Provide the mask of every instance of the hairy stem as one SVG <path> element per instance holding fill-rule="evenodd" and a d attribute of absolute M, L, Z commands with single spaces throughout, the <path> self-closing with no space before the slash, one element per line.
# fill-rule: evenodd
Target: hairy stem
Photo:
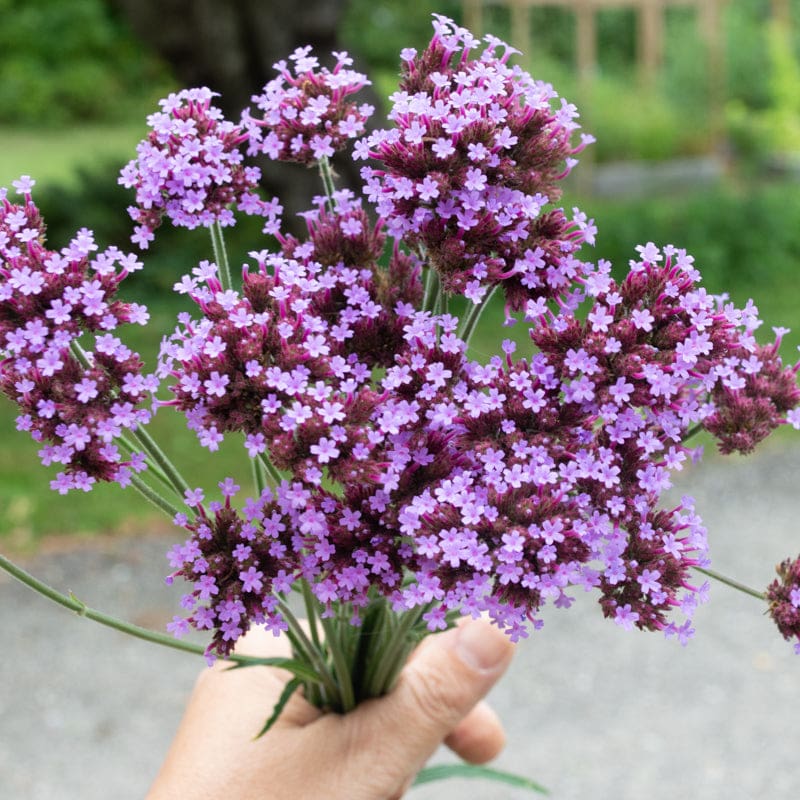
<path fill-rule="evenodd" d="M 302 593 L 306 610 L 308 626 L 312 642 L 317 649 L 321 649 L 321 642 L 318 631 L 316 620 L 317 620 L 316 601 L 309 584 L 307 580 L 301 579 L 302 589 Z"/>
<path fill-rule="evenodd" d="M 264 468 L 261 462 L 256 459 L 250 459 L 254 483 L 257 492 L 260 497 L 263 493 L 267 485 L 266 477 Z"/>
<path fill-rule="evenodd" d="M 260 463 L 265 469 L 267 474 L 272 480 L 275 487 L 282 483 L 283 479 L 276 467 L 272 463 L 268 457 L 261 452 L 257 457 Z"/>
<path fill-rule="evenodd" d="M 401 669 L 413 646 L 413 642 L 409 638 L 409 634 L 422 615 L 431 606 L 422 606 L 406 612 L 400 619 L 396 628 L 392 631 L 392 635 L 389 645 L 383 650 L 371 675 L 367 688 L 368 696 L 377 697 L 386 693 L 392 688 L 393 682 Z"/>
<path fill-rule="evenodd" d="M 430 267 L 426 276 L 422 310 L 435 312 L 435 308 L 441 288 L 439 276 L 434 268 Z"/>
<path fill-rule="evenodd" d="M 289 627 L 289 632 L 293 638 L 293 647 L 299 650 L 298 654 L 301 659 L 310 663 L 320 677 L 322 686 L 325 690 L 328 702 L 335 709 L 341 709 L 341 698 L 339 690 L 322 653 L 309 639 L 302 626 L 289 607 L 284 601 L 279 600 L 278 607 L 283 618 Z"/>
<path fill-rule="evenodd" d="M 223 235 L 222 226 L 216 220 L 209 229 L 210 232 L 215 262 L 219 270 L 219 277 L 223 292 L 233 288 L 228 257 Z"/>
<path fill-rule="evenodd" d="M 172 484 L 167 477 L 151 458 L 147 456 L 146 461 L 148 475 L 154 475 L 169 491 L 174 491 Z M 140 448 L 126 437 L 122 435 L 117 440 L 124 449 L 131 455 L 138 452 Z"/>
<path fill-rule="evenodd" d="M 465 343 L 468 346 L 479 320 L 483 312 L 489 303 L 495 292 L 498 287 L 492 287 L 487 293 L 485 297 L 477 304 L 473 304 L 465 316 L 458 331 L 458 335 Z"/>
<path fill-rule="evenodd" d="M 180 512 L 180 510 L 140 478 L 135 475 L 131 475 L 131 485 L 147 500 L 166 514 L 173 520 Z"/>
<path fill-rule="evenodd" d="M 161 469 L 168 479 L 177 494 L 182 497 L 185 493 L 189 491 L 189 485 L 180 472 L 165 454 L 144 427 L 138 427 L 132 430 L 132 434 L 146 452 Z"/>
<path fill-rule="evenodd" d="M 682 438 L 682 444 L 684 444 L 690 439 L 697 434 L 703 430 L 703 424 L 699 423 L 687 431 L 686 435 Z"/>
<path fill-rule="evenodd" d="M 766 600 L 766 593 L 758 591 L 736 580 L 715 571 L 695 565 L 694 569 L 699 572 L 730 587 L 761 600 Z"/>
<path fill-rule="evenodd" d="M 341 700 L 341 710 L 344 714 L 356 707 L 356 703 L 351 674 L 343 650 L 343 644 L 337 630 L 337 626 L 333 618 L 319 617 L 325 632 L 327 646 L 332 659 Z"/>
<path fill-rule="evenodd" d="M 333 198 L 335 190 L 335 186 L 332 168 L 327 156 L 323 156 L 318 161 L 319 170 L 326 196 L 328 200 L 329 209 L 333 212 Z"/>
<path fill-rule="evenodd" d="M 100 624 L 149 642 L 198 655 L 205 655 L 205 647 L 179 640 L 169 635 L 138 626 L 90 607 L 74 596 L 64 594 L 41 581 L 2 555 L 0 555 L 0 568 L 39 594 L 77 614 Z M 227 658 L 233 662 L 244 665 L 262 664 L 264 659 L 233 654 Z"/>
<path fill-rule="evenodd" d="M 73 339 L 70 343 L 70 350 L 83 368 L 87 369 L 91 369 L 92 366 L 91 361 L 88 355 L 83 349 L 77 340 Z"/>

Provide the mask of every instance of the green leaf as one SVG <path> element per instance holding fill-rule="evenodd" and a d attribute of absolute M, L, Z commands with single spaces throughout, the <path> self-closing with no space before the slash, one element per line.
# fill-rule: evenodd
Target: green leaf
<path fill-rule="evenodd" d="M 442 764 L 425 767 L 418 774 L 412 785 L 419 785 L 439 780 L 451 778 L 459 778 L 482 779 L 505 783 L 520 788 L 528 789 L 532 791 L 547 795 L 549 791 L 539 784 L 530 779 L 488 767 L 464 763 L 457 764 Z"/>
<path fill-rule="evenodd" d="M 270 657 L 268 658 L 254 658 L 245 662 L 241 662 L 233 664 L 226 669 L 230 670 L 234 670 L 256 666 L 268 666 L 277 667 L 292 672 L 296 677 L 307 681 L 320 682 L 320 675 L 311 667 L 302 661 L 285 657 Z"/>
<path fill-rule="evenodd" d="M 262 729 L 254 738 L 257 739 L 263 736 L 273 725 L 276 722 L 285 706 L 294 692 L 302 685 L 302 681 L 298 678 L 293 678 L 287 683 L 276 704 L 271 715 L 265 723 Z"/>

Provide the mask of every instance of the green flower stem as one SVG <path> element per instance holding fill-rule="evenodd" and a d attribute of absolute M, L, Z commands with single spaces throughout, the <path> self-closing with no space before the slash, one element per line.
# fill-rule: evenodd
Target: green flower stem
<path fill-rule="evenodd" d="M 144 481 L 136 475 L 131 475 L 131 485 L 151 503 L 169 516 L 170 520 L 174 520 L 175 516 L 180 513 L 179 509 L 157 492 Z"/>
<path fill-rule="evenodd" d="M 259 496 L 261 496 L 267 485 L 266 477 L 263 465 L 257 459 L 250 459 L 254 483 L 254 485 Z"/>
<path fill-rule="evenodd" d="M 686 433 L 682 440 L 684 444 L 691 438 L 703 430 L 703 424 L 697 424 Z"/>
<path fill-rule="evenodd" d="M 304 601 L 311 640 L 314 646 L 321 651 L 321 641 L 317 626 L 317 602 L 311 590 L 311 588 L 307 580 L 301 579 L 301 590 Z"/>
<path fill-rule="evenodd" d="M 327 647 L 332 659 L 341 700 L 341 712 L 346 713 L 352 710 L 356 704 L 351 672 L 347 664 L 342 639 L 339 634 L 342 625 L 337 625 L 333 619 L 320 616 L 320 621 L 325 631 Z"/>
<path fill-rule="evenodd" d="M 364 625 L 354 626 L 351 622 L 354 609 L 350 603 L 338 605 L 336 621 L 339 629 L 340 641 L 342 645 L 342 649 L 349 674 L 350 680 L 357 703 L 359 695 L 359 688 L 357 684 L 359 667 L 357 659 Z"/>
<path fill-rule="evenodd" d="M 144 427 L 140 426 L 132 430 L 132 434 L 145 451 L 162 470 L 179 496 L 183 497 L 186 492 L 190 491 L 190 487 L 177 468 L 164 453 L 156 442 L 150 435 Z"/>
<path fill-rule="evenodd" d="M 458 332 L 459 338 L 463 340 L 468 346 L 478 322 L 483 312 L 496 292 L 497 288 L 496 286 L 490 289 L 485 297 L 478 304 L 473 304 L 465 316 Z"/>
<path fill-rule="evenodd" d="M 225 246 L 222 226 L 216 220 L 209 229 L 210 232 L 215 262 L 219 269 L 219 277 L 223 292 L 233 288 L 227 251 Z"/>
<path fill-rule="evenodd" d="M 428 271 L 426 276 L 424 294 L 422 308 L 423 311 L 434 311 L 435 306 L 441 289 L 440 280 L 438 273 L 433 267 L 428 267 Z"/>
<path fill-rule="evenodd" d="M 353 683 L 359 702 L 372 696 L 369 692 L 369 681 L 374 669 L 375 664 L 372 654 L 379 649 L 381 644 L 385 639 L 384 631 L 391 628 L 392 620 L 390 616 L 391 612 L 388 606 L 388 602 L 384 597 L 372 598 L 372 602 L 365 608 L 361 626 L 357 629 L 357 635 L 352 656 L 352 662 L 351 674 Z"/>
<path fill-rule="evenodd" d="M 390 641 L 378 658 L 374 669 L 368 678 L 367 687 L 367 696 L 377 697 L 386 693 L 392 688 L 393 682 L 413 648 L 414 641 L 409 639 L 409 635 L 414 626 L 430 606 L 424 606 L 406 612 L 401 618 L 396 628 L 392 631 Z"/>
<path fill-rule="evenodd" d="M 299 621 L 285 602 L 279 599 L 278 607 L 289 628 L 288 632 L 292 638 L 293 648 L 300 650 L 297 654 L 301 660 L 307 661 L 320 676 L 322 686 L 325 690 L 328 703 L 335 709 L 341 709 L 341 698 L 338 688 L 321 651 L 315 647 L 308 637 Z"/>
<path fill-rule="evenodd" d="M 318 160 L 319 170 L 326 196 L 329 202 L 329 207 L 332 212 L 333 209 L 333 198 L 335 190 L 335 185 L 333 177 L 333 173 L 330 162 L 326 155 Z"/>
<path fill-rule="evenodd" d="M 443 307 L 444 303 L 443 300 L 444 294 L 440 281 L 438 281 L 436 289 L 436 293 L 433 302 L 433 314 L 436 316 L 440 316 L 443 312 Z"/>
<path fill-rule="evenodd" d="M 169 491 L 175 491 L 167 477 L 151 458 L 146 458 L 147 470 L 147 474 L 153 474 Z M 140 448 L 123 435 L 119 437 L 118 441 L 123 448 L 131 454 L 138 452 Z"/>
<path fill-rule="evenodd" d="M 695 565 L 694 569 L 699 572 L 730 587 L 761 600 L 766 601 L 766 593 L 758 591 L 736 580 L 715 571 Z"/>
<path fill-rule="evenodd" d="M 274 487 L 282 483 L 283 479 L 280 473 L 264 453 L 261 453 L 257 455 L 259 461 L 266 471 L 267 475 L 272 479 Z"/>
<path fill-rule="evenodd" d="M 70 343 L 70 349 L 73 354 L 80 364 L 82 366 L 86 369 L 90 369 L 92 366 L 89 356 L 83 349 L 77 340 L 73 339 Z"/>
<path fill-rule="evenodd" d="M 134 637 L 157 644 L 197 655 L 205 655 L 205 647 L 179 640 L 169 635 L 138 626 L 90 607 L 72 595 L 66 595 L 41 581 L 0 554 L 0 568 L 22 583 L 41 595 L 81 616 Z M 235 655 L 228 656 L 228 660 L 244 665 L 254 665 L 263 663 L 263 658 Z"/>

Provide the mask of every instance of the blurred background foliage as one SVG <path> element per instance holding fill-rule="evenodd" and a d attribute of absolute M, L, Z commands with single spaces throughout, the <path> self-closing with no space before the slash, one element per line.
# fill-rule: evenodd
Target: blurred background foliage
<path fill-rule="evenodd" d="M 800 142 L 800 0 L 789 2 L 794 26 L 770 21 L 771 0 L 731 0 L 724 9 L 725 73 L 723 131 L 713 131 L 704 46 L 689 8 L 668 10 L 663 67 L 652 85 L 636 81 L 636 20 L 633 12 L 614 8 L 598 14 L 598 68 L 588 88 L 575 74 L 574 17 L 562 8 L 539 8 L 531 12 L 533 52 L 520 62 L 580 107 L 586 128 L 598 137 L 582 169 L 597 172 L 620 160 L 671 165 L 687 158 L 721 165 L 709 181 L 659 184 L 646 170 L 636 185 L 609 196 L 592 191 L 592 183 L 570 183 L 562 203 L 579 206 L 596 219 L 600 234 L 592 257 L 608 258 L 622 270 L 639 242 L 675 243 L 694 254 L 710 291 L 728 291 L 739 304 L 753 296 L 769 325 L 787 325 L 800 332 L 800 195 L 797 182 Z M 47 220 L 51 247 L 63 247 L 78 227 L 92 228 L 100 243 L 126 247 L 131 226 L 124 210 L 133 197 L 115 183 L 119 168 L 131 157 L 157 99 L 180 85 L 176 69 L 130 26 L 123 0 L 0 0 L 0 186 L 25 173 L 37 178 L 35 197 Z M 0 427 L 6 447 L 0 448 L 0 535 L 19 549 L 33 545 L 43 534 L 61 532 L 88 534 L 134 525 L 158 524 L 136 495 L 101 487 L 90 495 L 53 499 L 32 442 L 14 431 L 14 408 L 0 397 Z M 436 11 L 461 20 L 462 6 L 458 0 L 329 0 L 338 23 L 337 38 L 373 79 L 379 101 L 396 88 L 399 50 L 410 45 L 422 49 L 430 36 L 430 14 Z M 173 282 L 211 252 L 204 233 L 163 228 L 145 258 L 146 268 L 127 283 L 126 297 L 146 300 L 154 315 L 153 332 L 137 331 L 132 342 L 153 365 L 159 333 L 171 330 L 177 311 L 191 306 L 170 292 Z M 247 482 L 238 442 L 231 442 L 218 457 L 208 459 L 179 420 L 162 412 L 157 432 L 202 486 L 212 489 L 219 476 L 232 474 Z M 261 246 L 258 223 L 245 219 L 227 235 L 233 264 L 245 262 L 248 251 Z M 495 307 L 474 347 L 477 354 L 495 352 L 498 338 L 524 333 L 500 328 L 502 311 Z M 512 39 L 508 10 L 494 5 L 486 7 L 484 28 L 503 38 Z M 279 1 L 235 0 L 269 15 Z M 785 338 L 784 357 L 796 358 L 797 333 Z"/>
<path fill-rule="evenodd" d="M 105 123 L 129 119 L 138 115 L 146 104 L 154 102 L 171 80 L 168 66 L 150 52 L 144 52 L 121 18 L 100 0 L 0 0 L 0 125 L 12 124 L 41 129 L 95 121 Z"/>

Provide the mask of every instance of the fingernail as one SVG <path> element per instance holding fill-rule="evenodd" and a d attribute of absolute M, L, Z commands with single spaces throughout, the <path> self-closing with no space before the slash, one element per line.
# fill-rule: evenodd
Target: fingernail
<path fill-rule="evenodd" d="M 458 628 L 458 637 L 456 643 L 456 652 L 463 662 L 477 671 L 489 671 L 500 665 L 506 658 L 508 651 L 508 644 L 503 633 L 496 628 L 479 620 L 471 620 Z"/>

